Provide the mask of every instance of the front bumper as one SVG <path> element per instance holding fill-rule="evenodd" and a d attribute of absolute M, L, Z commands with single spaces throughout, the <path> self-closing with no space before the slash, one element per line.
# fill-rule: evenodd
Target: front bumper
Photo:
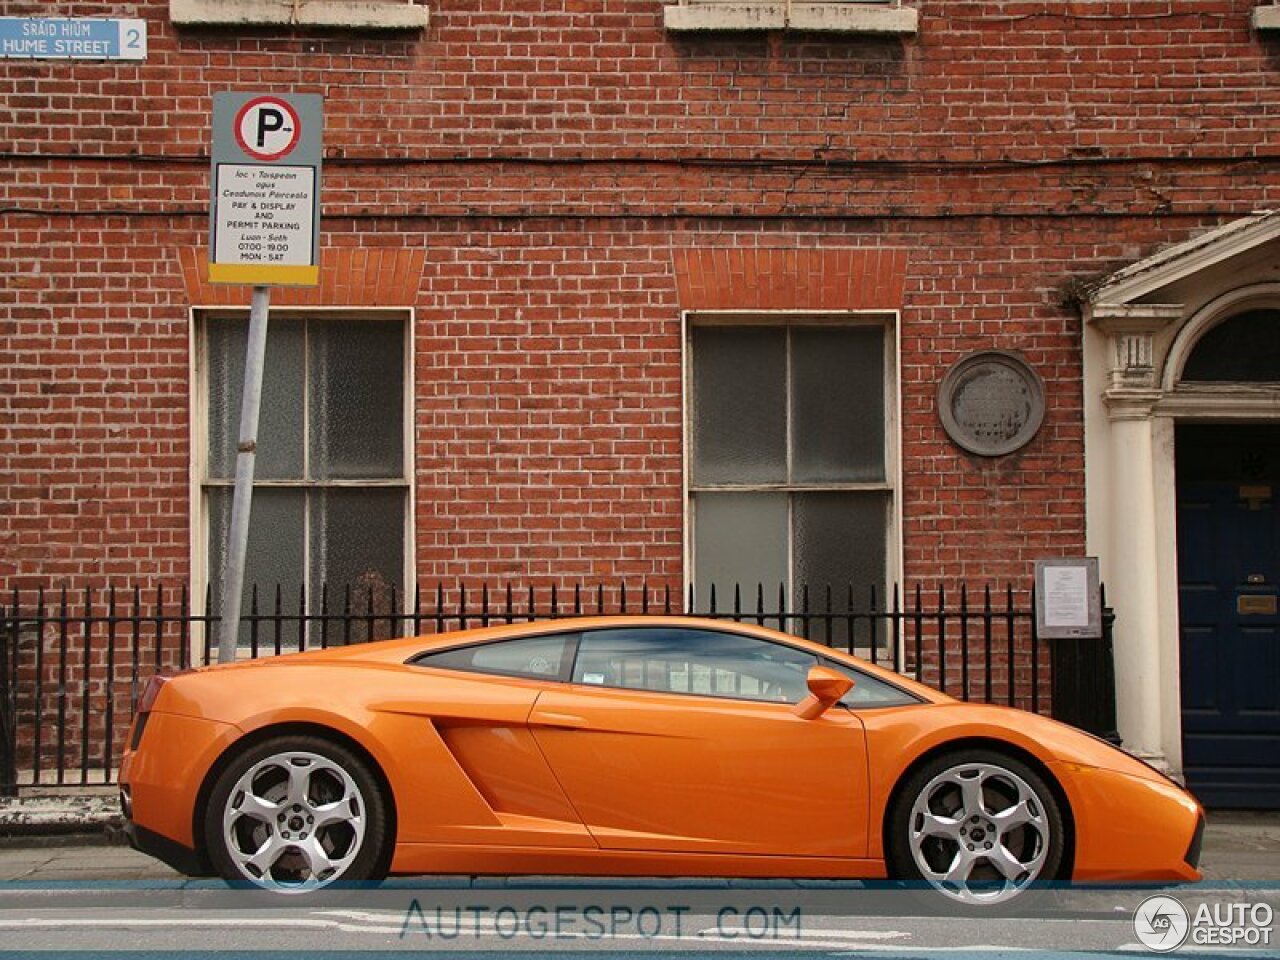
<path fill-rule="evenodd" d="M 1199 838 L 1203 830 L 1203 811 L 1192 796 L 1169 780 L 1059 762 L 1049 765 L 1067 793 L 1075 823 L 1075 858 L 1073 879 L 1080 882 L 1163 883 L 1194 882 L 1202 879 L 1198 869 Z"/>
<path fill-rule="evenodd" d="M 1184 856 L 1184 862 L 1193 869 L 1198 869 L 1202 851 L 1203 839 L 1206 823 L 1205 817 L 1201 814 L 1191 841 Z"/>

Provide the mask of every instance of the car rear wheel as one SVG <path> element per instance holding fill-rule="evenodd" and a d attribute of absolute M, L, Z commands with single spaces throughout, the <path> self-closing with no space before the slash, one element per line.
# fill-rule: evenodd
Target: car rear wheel
<path fill-rule="evenodd" d="M 973 907 L 1005 906 L 1025 899 L 1028 889 L 1057 879 L 1062 863 L 1066 838 L 1062 810 L 1045 781 L 1025 763 L 991 750 L 971 750 L 938 756 L 915 772 L 899 793 L 889 824 L 888 853 L 892 878 L 919 883 L 955 903 Z"/>
<path fill-rule="evenodd" d="M 337 883 L 379 881 L 386 873 L 390 843 L 386 797 L 365 762 L 342 745 L 314 736 L 287 736 L 269 739 L 241 753 L 221 772 L 211 793 L 205 824 L 205 837 L 211 860 L 221 876 L 233 885 L 251 885 L 283 893 L 309 892 Z"/>

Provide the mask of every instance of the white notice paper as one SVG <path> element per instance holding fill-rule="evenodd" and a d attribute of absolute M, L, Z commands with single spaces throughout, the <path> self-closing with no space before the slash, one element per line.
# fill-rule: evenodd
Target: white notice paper
<path fill-rule="evenodd" d="M 315 170 L 311 167 L 220 164 L 217 168 L 217 219 L 215 223 L 215 262 L 219 264 L 271 264 L 293 266 L 313 264 L 313 223 Z"/>
<path fill-rule="evenodd" d="M 1088 570 L 1082 566 L 1049 566 L 1044 571 L 1044 618 L 1046 626 L 1059 628 L 1068 627 L 1088 627 L 1090 622 L 1089 609 Z"/>

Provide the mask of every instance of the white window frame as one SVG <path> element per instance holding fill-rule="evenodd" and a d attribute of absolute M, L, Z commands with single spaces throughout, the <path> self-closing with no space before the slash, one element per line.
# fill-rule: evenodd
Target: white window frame
<path fill-rule="evenodd" d="M 290 307 L 271 309 L 271 317 L 348 319 L 353 321 L 398 319 L 404 325 L 402 439 L 402 480 L 338 480 L 309 483 L 255 480 L 255 487 L 277 486 L 292 489 L 349 488 L 364 489 L 380 487 L 406 490 L 402 568 L 405 581 L 398 586 L 402 599 L 411 597 L 416 578 L 416 509 L 414 405 L 415 401 L 414 365 L 416 326 L 413 308 Z M 213 571 L 209 570 L 209 507 L 205 494 L 209 462 L 209 430 L 207 401 L 208 373 L 206 332 L 208 319 L 231 318 L 248 320 L 249 308 L 197 306 L 189 310 L 189 394 L 188 398 L 191 448 L 189 481 L 190 527 L 189 532 L 192 609 L 211 615 L 217 611 L 202 611 Z M 193 664 L 203 652 L 205 623 L 196 623 L 191 633 Z M 263 376 L 271 376 L 269 367 Z"/>
<path fill-rule="evenodd" d="M 766 489 L 790 492 L 797 490 L 849 492 L 862 491 L 887 493 L 889 500 L 885 579 L 886 591 L 903 580 L 903 483 L 901 449 L 900 313 L 895 310 L 823 311 L 703 311 L 683 311 L 681 323 L 682 377 L 682 464 L 684 553 L 683 595 L 687 598 L 695 584 L 696 557 L 694 495 L 714 488 L 692 484 L 693 426 L 693 358 L 692 339 L 694 327 L 727 326 L 792 327 L 796 326 L 877 327 L 885 330 L 884 385 L 885 425 L 885 481 L 866 483 L 735 485 L 733 491 L 749 492 Z M 792 596 L 795 578 L 794 521 L 788 514 L 787 576 L 788 606 L 794 608 L 799 599 Z M 718 610 L 731 610 L 732 598 L 716 598 Z M 880 597 L 882 608 L 888 609 L 889 597 Z M 767 610 L 775 600 L 765 596 Z"/>

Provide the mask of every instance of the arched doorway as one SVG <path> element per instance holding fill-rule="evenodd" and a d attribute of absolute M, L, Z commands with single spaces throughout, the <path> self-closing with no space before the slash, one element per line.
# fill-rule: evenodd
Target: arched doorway
<path fill-rule="evenodd" d="M 1250 215 L 1199 234 L 1124 268 L 1091 286 L 1082 305 L 1087 547 L 1098 558 L 1116 616 L 1114 645 L 1118 724 L 1124 747 L 1177 777 L 1185 775 L 1208 804 L 1280 808 L 1280 639 L 1269 620 L 1267 590 L 1280 575 L 1267 564 L 1279 551 L 1267 490 L 1280 491 L 1272 461 L 1280 462 L 1280 214 L 1280 210 Z"/>
<path fill-rule="evenodd" d="M 1218 807 L 1280 807 L 1280 504 L 1280 426 L 1271 423 L 1180 421 L 1175 429 L 1180 672 L 1183 769 L 1189 786 L 1206 805 Z M 1280 387 L 1280 308 L 1254 308 L 1225 317 L 1200 334 L 1189 347 L 1175 387 L 1182 394 L 1225 399 L 1238 392 Z"/>

